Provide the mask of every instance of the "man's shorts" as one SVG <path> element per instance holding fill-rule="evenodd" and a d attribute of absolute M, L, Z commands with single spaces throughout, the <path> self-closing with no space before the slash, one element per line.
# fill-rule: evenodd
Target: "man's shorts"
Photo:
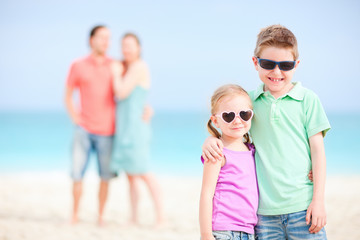
<path fill-rule="evenodd" d="M 107 136 L 92 134 L 80 126 L 76 126 L 74 136 L 73 142 L 72 157 L 72 169 L 71 176 L 74 181 L 81 181 L 83 178 L 90 158 L 90 154 L 93 150 L 96 153 L 98 166 L 98 172 L 101 179 L 107 181 L 116 176 L 116 174 L 110 170 L 110 163 L 112 154 L 113 142 L 114 136 Z"/>

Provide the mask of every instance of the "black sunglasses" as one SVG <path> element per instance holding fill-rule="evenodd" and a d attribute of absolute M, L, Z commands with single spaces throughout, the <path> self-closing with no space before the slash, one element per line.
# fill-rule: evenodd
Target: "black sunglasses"
<path fill-rule="evenodd" d="M 268 70 L 273 70 L 278 64 L 279 69 L 283 71 L 289 71 L 293 69 L 295 67 L 296 61 L 284 61 L 278 62 L 266 59 L 262 59 L 258 57 L 257 57 L 259 64 L 262 68 Z"/>
<path fill-rule="evenodd" d="M 223 112 L 220 114 L 214 116 L 216 116 L 221 117 L 224 122 L 229 123 L 233 122 L 235 119 L 237 115 L 244 121 L 246 122 L 250 120 L 253 116 L 253 112 L 250 108 L 249 110 L 244 110 L 239 112 L 238 114 L 232 111 L 228 112 Z"/>

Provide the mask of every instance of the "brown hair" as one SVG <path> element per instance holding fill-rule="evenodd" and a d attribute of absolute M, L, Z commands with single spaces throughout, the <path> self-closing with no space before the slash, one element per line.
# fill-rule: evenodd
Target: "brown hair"
<path fill-rule="evenodd" d="M 125 33 L 121 39 L 122 40 L 123 40 L 128 37 L 130 37 L 134 38 L 138 45 L 141 46 L 140 41 L 137 35 L 133 33 L 129 32 L 127 33 Z M 127 71 L 129 66 L 128 67 L 128 63 L 124 60 L 123 62 L 122 60 L 122 63 L 124 67 L 123 76 L 125 75 Z M 140 54 L 139 57 L 141 56 L 141 53 L 138 54 Z"/>
<path fill-rule="evenodd" d="M 256 57 L 260 57 L 261 52 L 264 48 L 269 47 L 274 47 L 291 49 L 294 57 L 294 60 L 297 60 L 299 56 L 297 41 L 295 36 L 290 30 L 285 27 L 281 25 L 272 25 L 262 29 L 261 30 L 257 37 L 257 41 L 256 46 L 254 52 L 254 56 Z"/>
<path fill-rule="evenodd" d="M 133 33 L 129 32 L 127 33 L 125 33 L 122 38 L 122 40 L 128 37 L 133 37 L 136 41 L 139 46 L 141 46 L 141 44 L 139 39 L 137 35 Z"/>
<path fill-rule="evenodd" d="M 95 35 L 98 30 L 104 28 L 108 28 L 104 25 L 96 25 L 98 26 L 94 26 L 91 30 L 89 36 L 89 38 L 91 38 Z"/>
<path fill-rule="evenodd" d="M 240 95 L 247 96 L 249 99 L 251 110 L 252 106 L 250 98 L 248 94 L 241 86 L 233 84 L 228 84 L 220 87 L 215 91 L 211 99 L 211 115 L 215 115 L 217 110 L 219 101 L 223 98 L 227 96 Z M 217 138 L 221 138 L 221 135 L 217 129 L 212 125 L 212 122 L 210 118 L 207 124 L 207 128 L 210 134 Z M 251 143 L 250 135 L 247 133 L 244 135 L 245 143 Z"/>

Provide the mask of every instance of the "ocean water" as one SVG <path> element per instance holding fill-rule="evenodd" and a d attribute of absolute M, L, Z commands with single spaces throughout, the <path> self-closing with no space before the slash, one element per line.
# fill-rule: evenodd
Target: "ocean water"
<path fill-rule="evenodd" d="M 31 171 L 60 171 L 69 172 L 71 159 L 70 154 L 73 130 L 73 126 L 65 112 L 0 112 L 0 173 Z M 164 175 L 202 176 L 202 165 L 200 159 L 202 143 L 208 135 L 206 128 L 208 114 L 195 112 L 175 112 L 158 111 L 152 121 L 152 168 L 153 172 Z M 327 174 L 360 174 L 360 158 L 356 151 L 360 146 L 360 113 L 345 113 L 339 114 L 327 113 L 332 127 L 325 138 L 325 144 L 327 159 Z M 95 156 L 90 158 L 89 171 L 96 171 Z"/>

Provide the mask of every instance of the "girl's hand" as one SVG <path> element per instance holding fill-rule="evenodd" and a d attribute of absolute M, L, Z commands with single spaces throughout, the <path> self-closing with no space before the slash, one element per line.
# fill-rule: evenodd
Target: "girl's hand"
<path fill-rule="evenodd" d="M 309 225 L 311 220 L 311 225 L 309 229 L 310 234 L 311 233 L 318 233 L 326 224 L 326 213 L 324 203 L 322 202 L 315 201 L 313 200 L 309 206 L 307 210 L 306 217 L 306 224 Z"/>
<path fill-rule="evenodd" d="M 223 148 L 223 144 L 221 140 L 215 137 L 211 136 L 206 139 L 202 147 L 202 156 L 204 160 L 205 161 L 209 161 L 216 162 L 217 160 L 221 161 L 223 158 L 223 152 L 222 154 Z"/>

